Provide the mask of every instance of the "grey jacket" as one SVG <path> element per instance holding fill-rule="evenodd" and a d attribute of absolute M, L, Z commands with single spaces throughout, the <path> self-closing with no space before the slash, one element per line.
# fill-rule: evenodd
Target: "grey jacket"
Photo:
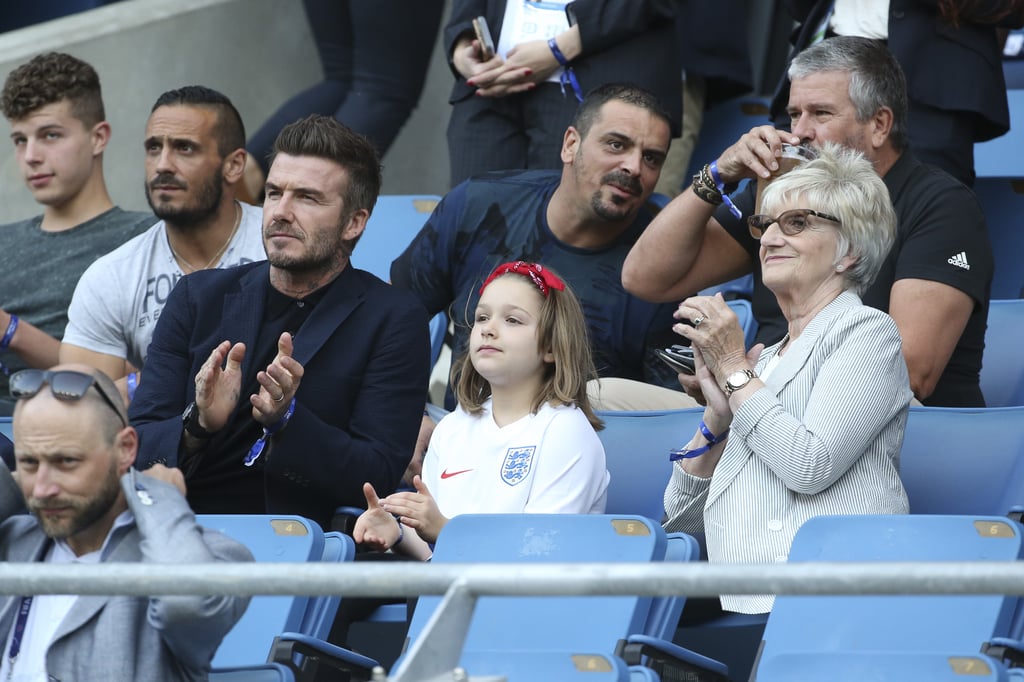
<path fill-rule="evenodd" d="M 47 652 L 47 670 L 51 680 L 108 682 L 136 680 L 156 681 L 207 680 L 211 660 L 224 635 L 232 628 L 247 608 L 248 598 L 205 596 L 184 596 L 153 598 L 118 596 L 80 596 L 60 625 Z M 199 527 L 186 501 L 173 486 L 131 470 L 121 478 L 121 486 L 136 523 L 115 530 L 105 562 L 188 563 L 215 561 L 252 561 L 252 556 L 244 546 L 218 533 Z M 46 540 L 34 516 L 17 513 L 24 510 L 22 495 L 6 467 L 0 466 L 0 562 L 29 562 L 38 560 Z M 0 596 L 0 647 L 6 644 L 21 598 L 16 596 Z M 144 505 L 143 498 L 153 501 Z"/>
<path fill-rule="evenodd" d="M 747 398 L 735 413 L 725 450 L 711 478 L 697 478 L 675 466 L 665 496 L 668 531 L 706 532 L 709 561 L 725 563 L 769 563 L 786 561 L 795 532 L 808 519 L 818 515 L 908 513 L 908 501 L 897 469 L 912 394 L 898 330 L 889 315 L 862 305 L 855 293 L 845 292 L 817 313 L 765 381 L 766 386 Z M 723 609 L 747 613 L 769 612 L 774 598 L 768 595 L 723 595 Z M 757 364 L 759 375 L 782 343 L 764 350 Z"/>

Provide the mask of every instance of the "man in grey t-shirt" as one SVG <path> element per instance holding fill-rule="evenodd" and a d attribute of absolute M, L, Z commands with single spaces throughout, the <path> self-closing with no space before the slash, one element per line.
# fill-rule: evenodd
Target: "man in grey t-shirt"
<path fill-rule="evenodd" d="M 105 184 L 102 165 L 103 153 L 112 132 L 106 121 L 98 75 L 90 65 L 65 53 L 50 53 L 38 56 L 10 73 L 0 94 L 0 107 L 10 125 L 18 169 L 37 202 L 45 208 L 40 216 L 0 227 L 0 360 L 10 372 L 27 367 L 44 368 L 57 364 L 60 342 L 67 320 L 67 308 L 79 276 L 93 261 L 144 230 L 156 220 L 151 214 L 126 212 L 114 206 Z M 10 414 L 13 404 L 8 401 L 7 374 L 0 372 L 0 414 Z"/>

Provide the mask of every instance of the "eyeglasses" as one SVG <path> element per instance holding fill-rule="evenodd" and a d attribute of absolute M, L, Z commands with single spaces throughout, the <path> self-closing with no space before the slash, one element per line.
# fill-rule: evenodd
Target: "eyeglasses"
<path fill-rule="evenodd" d="M 760 240 L 766 230 L 774 223 L 778 223 L 782 233 L 787 236 L 794 236 L 799 234 L 808 227 L 807 216 L 812 216 L 836 223 L 841 224 L 839 219 L 831 215 L 809 209 L 793 209 L 780 214 L 776 219 L 763 214 L 749 216 L 747 220 L 751 236 L 755 239 Z"/>
<path fill-rule="evenodd" d="M 124 426 L 128 425 L 122 407 L 118 407 L 120 397 L 116 400 L 108 394 L 103 385 L 92 375 L 72 370 L 47 371 L 35 369 L 25 369 L 10 375 L 9 384 L 10 395 L 16 399 L 28 399 L 34 396 L 48 383 L 52 394 L 57 399 L 67 401 L 79 401 L 85 396 L 90 387 L 94 386 L 105 403 L 112 408 Z"/>

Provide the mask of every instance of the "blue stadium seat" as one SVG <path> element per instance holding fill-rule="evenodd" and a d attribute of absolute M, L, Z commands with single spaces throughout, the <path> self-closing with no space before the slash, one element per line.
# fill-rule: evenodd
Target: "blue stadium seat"
<path fill-rule="evenodd" d="M 919 682 L 962 682 L 966 679 L 972 682 L 1005 682 L 1011 679 L 1002 663 L 987 656 L 968 651 L 951 653 L 885 652 L 830 652 L 815 652 L 785 653 L 762 660 L 758 668 L 758 680 L 784 680 L 788 682 Z"/>
<path fill-rule="evenodd" d="M 1012 89 L 1006 93 L 1010 112 L 1011 124 L 1009 132 L 1002 136 L 982 143 L 975 144 L 975 170 L 978 178 L 1024 178 L 1024 156 L 1020 153 L 1024 146 L 1024 90 Z"/>
<path fill-rule="evenodd" d="M 380 195 L 365 230 L 352 254 L 352 264 L 357 268 L 368 271 L 385 281 L 390 281 L 390 269 L 392 261 L 402 253 L 422 227 L 441 198 L 435 195 Z"/>
<path fill-rule="evenodd" d="M 1024 406 L 1024 355 L 1018 345 L 1024 338 L 1024 299 L 990 300 L 980 383 L 987 407 Z"/>
<path fill-rule="evenodd" d="M 266 663 L 258 665 L 218 669 L 210 672 L 209 682 L 295 682 L 295 676 L 288 667 L 277 663 Z"/>
<path fill-rule="evenodd" d="M 651 597 L 594 594 L 582 597 L 482 597 L 477 601 L 467 635 L 456 662 L 473 675 L 506 675 L 509 682 L 563 680 L 575 653 L 610 660 L 616 642 L 630 634 L 642 632 L 650 615 Z M 646 562 L 663 560 L 669 543 L 661 526 L 650 519 L 633 515 L 510 514 L 506 515 L 461 515 L 451 519 L 440 534 L 433 558 L 434 563 L 513 563 Z M 454 643 L 441 636 L 440 641 L 434 634 L 445 627 L 437 611 L 442 599 L 426 595 L 420 599 L 410 627 L 411 646 L 393 673 L 396 679 L 411 672 L 422 661 L 438 655 L 452 655 Z M 724 665 L 714 668 L 724 674 Z"/>
<path fill-rule="evenodd" d="M 13 434 L 13 430 L 12 417 L 8 416 L 0 417 L 0 432 L 10 440 L 13 442 L 14 437 Z"/>
<path fill-rule="evenodd" d="M 304 596 L 256 596 L 251 601 L 246 613 L 226 636 L 215 654 L 212 664 L 216 669 L 253 665 L 265 662 L 276 637 L 283 632 L 294 631 L 319 638 L 326 637 L 339 603 L 336 598 L 312 598 Z M 271 562 L 350 561 L 354 555 L 354 544 L 348 536 L 332 533 L 327 537 L 316 523 L 302 517 L 285 515 L 244 515 L 200 514 L 196 518 L 200 525 L 221 532 L 245 545 L 252 553 L 257 562 Z"/>
<path fill-rule="evenodd" d="M 743 299 L 733 299 L 727 301 L 728 305 L 737 316 L 741 327 L 744 331 L 745 343 L 747 350 L 753 345 L 758 329 L 758 324 L 753 314 L 750 301 Z"/>
<path fill-rule="evenodd" d="M 911 514 L 974 514 L 1003 515 L 1024 504 L 1024 407 L 988 408 L 950 408 L 914 406 L 910 408 L 900 461 L 900 475 L 908 494 Z M 966 451 L 960 444 L 966 436 L 971 444 Z"/>
<path fill-rule="evenodd" d="M 365 230 L 353 252 L 352 262 L 355 267 L 370 272 L 385 281 L 390 281 L 390 264 L 402 253 L 422 227 L 441 198 L 436 195 L 380 195 Z M 435 364 L 442 348 L 448 326 L 447 316 L 443 312 L 437 314 L 430 322 L 431 354 L 431 366 Z"/>
<path fill-rule="evenodd" d="M 995 268 L 990 293 L 992 299 L 1011 299 L 1021 297 L 1024 286 L 1024 262 L 1020 257 L 1024 252 L 1024 201 L 1024 178 L 984 177 L 979 175 L 973 188 L 984 211 L 993 252 Z M 1020 157 L 1019 148 L 1006 147 L 1005 152 Z"/>
<path fill-rule="evenodd" d="M 605 428 L 598 435 L 605 449 L 607 467 L 611 476 L 608 491 L 606 514 L 638 514 L 659 522 L 664 518 L 663 496 L 671 475 L 671 464 L 668 457 L 670 451 L 688 442 L 695 432 L 703 413 L 703 408 L 657 412 L 602 411 L 598 413 L 605 423 Z"/>
<path fill-rule="evenodd" d="M 901 652 L 927 654 L 942 654 L 978 651 L 982 643 L 1009 633 L 1017 598 L 1000 595 L 830 596 L 779 596 L 766 624 L 761 658 L 767 665 L 756 674 L 759 682 L 794 679 L 783 669 L 773 678 L 767 674 L 772 668 L 766 661 L 781 654 Z M 859 515 L 851 516 L 823 516 L 810 519 L 797 532 L 789 556 L 789 562 L 992 561 L 1016 562 L 1022 555 L 1021 526 L 1005 517 L 961 515 Z"/>

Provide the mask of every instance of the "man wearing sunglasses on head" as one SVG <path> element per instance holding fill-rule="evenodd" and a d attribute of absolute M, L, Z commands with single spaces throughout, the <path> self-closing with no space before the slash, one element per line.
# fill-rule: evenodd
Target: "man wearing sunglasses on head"
<path fill-rule="evenodd" d="M 216 532 L 199 528 L 183 495 L 184 484 L 179 471 L 156 466 L 145 475 L 133 469 L 139 439 L 128 421 L 119 393 L 110 378 L 84 365 L 61 365 L 50 371 L 28 369 L 10 376 L 11 392 L 16 401 L 14 423 L 17 469 L 15 474 L 0 466 L 0 561 L 91 564 L 111 562 L 182 563 L 252 560 L 251 554 L 240 544 Z M 0 679 L 181 680 L 205 679 L 216 648 L 247 608 L 248 598 L 208 596 L 144 597 L 109 597 L 62 595 L 0 596 Z"/>
<path fill-rule="evenodd" d="M 945 172 L 918 162 L 907 144 L 907 91 L 902 69 L 881 41 L 842 36 L 827 39 L 797 54 L 789 68 L 791 133 L 767 125 L 753 128 L 699 173 L 688 191 L 676 198 L 658 215 L 632 249 L 623 266 L 623 284 L 632 294 L 654 301 L 681 300 L 705 288 L 754 272 L 753 308 L 759 325 L 758 341 L 771 345 L 782 338 L 787 329 L 774 295 L 762 283 L 758 241 L 751 236 L 746 218 L 754 214 L 754 184 L 730 197 L 742 179 L 767 178 L 777 169 L 783 144 L 805 144 L 816 149 L 831 141 L 862 152 L 885 182 L 899 223 L 895 242 L 873 285 L 862 294 L 863 303 L 890 313 L 899 329 L 913 393 L 923 404 L 943 406 L 984 406 L 979 381 L 993 262 L 984 216 L 973 192 Z"/>

